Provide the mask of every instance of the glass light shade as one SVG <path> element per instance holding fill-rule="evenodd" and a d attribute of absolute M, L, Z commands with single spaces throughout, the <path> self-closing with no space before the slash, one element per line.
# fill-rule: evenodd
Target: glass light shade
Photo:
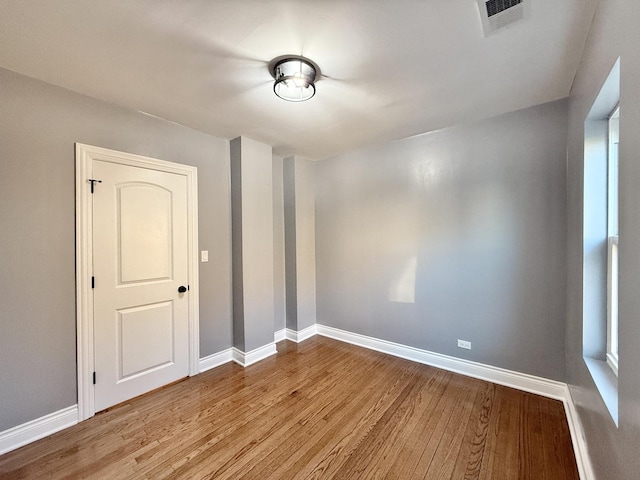
<path fill-rule="evenodd" d="M 316 70 L 313 65 L 309 62 L 299 58 L 288 58 L 278 62 L 274 68 L 273 75 L 275 79 L 274 87 L 274 93 L 279 97 L 285 100 L 295 102 L 299 102 L 307 100 L 311 98 L 315 95 L 315 87 L 314 83 L 316 75 Z"/>

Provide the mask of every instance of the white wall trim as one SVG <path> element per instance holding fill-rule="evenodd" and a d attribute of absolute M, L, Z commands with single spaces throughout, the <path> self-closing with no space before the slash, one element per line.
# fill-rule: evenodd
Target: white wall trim
<path fill-rule="evenodd" d="M 229 348 L 220 352 L 204 357 L 199 360 L 199 372 L 201 373 L 219 366 L 229 362 L 233 361 L 233 349 Z"/>
<path fill-rule="evenodd" d="M 282 329 L 275 332 L 274 333 L 274 342 L 277 343 L 286 339 L 286 329 Z"/>
<path fill-rule="evenodd" d="M 566 387 L 564 383 L 500 368 L 407 346 L 318 324 L 317 329 L 317 334 L 392 355 L 409 360 L 439 368 L 471 377 L 489 381 L 501 385 L 563 401 L 565 397 Z"/>
<path fill-rule="evenodd" d="M 74 405 L 25 423 L 4 431 L 0 433 L 0 455 L 1 455 L 42 438 L 74 425 L 78 423 L 78 405 Z"/>
<path fill-rule="evenodd" d="M 298 343 L 310 338 L 318 333 L 317 326 L 319 325 L 315 324 L 302 330 L 298 331 L 286 328 L 286 339 Z"/>
<path fill-rule="evenodd" d="M 277 353 L 275 342 L 263 346 L 248 352 L 244 352 L 234 347 L 232 349 L 233 361 L 244 367 L 246 367 Z"/>
<path fill-rule="evenodd" d="M 79 422 L 95 415 L 94 387 L 91 378 L 94 367 L 93 298 L 91 287 L 93 249 L 92 202 L 88 179 L 93 177 L 93 161 L 97 160 L 184 175 L 187 182 L 189 271 L 188 283 L 192 294 L 188 295 L 189 311 L 189 376 L 199 373 L 199 286 L 197 175 L 197 168 L 195 167 L 107 149 L 76 143 L 76 301 L 78 416 Z"/>
<path fill-rule="evenodd" d="M 571 436 L 580 479 L 583 480 L 595 480 L 595 476 L 588 452 L 583 426 L 576 408 L 568 386 L 564 386 L 566 387 L 564 403 L 567 420 Z"/>
<path fill-rule="evenodd" d="M 568 386 L 563 383 L 435 353 L 322 325 L 317 324 L 298 332 L 288 329 L 274 333 L 280 339 L 286 332 L 286 338 L 295 342 L 300 342 L 309 338 L 316 334 L 420 363 L 429 365 L 450 371 L 563 401 L 579 474 L 581 480 L 595 480 L 582 425 Z M 74 405 L 17 426 L 0 433 L 0 455 L 77 424 L 80 419 L 78 405 Z M 245 353 L 234 347 L 203 358 L 199 360 L 199 372 L 204 372 L 223 364 L 233 361 L 245 367 L 277 353 L 275 342 Z"/>

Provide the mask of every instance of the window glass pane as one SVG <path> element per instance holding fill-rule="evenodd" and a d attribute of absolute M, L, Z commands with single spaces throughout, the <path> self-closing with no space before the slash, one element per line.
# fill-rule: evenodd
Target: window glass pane
<path fill-rule="evenodd" d="M 608 173 L 607 186 L 607 209 L 608 219 L 607 223 L 608 235 L 607 277 L 607 361 L 616 375 L 618 370 L 618 282 L 619 278 L 618 271 L 619 262 L 618 257 L 618 214 L 619 192 L 618 188 L 619 172 L 618 152 L 619 140 L 619 118 L 620 110 L 618 105 L 608 119 L 609 129 L 609 138 L 607 166 Z"/>
<path fill-rule="evenodd" d="M 608 236 L 618 235 L 618 156 L 619 134 L 619 118 L 620 110 L 617 106 L 609 118 L 609 138 L 608 173 Z"/>

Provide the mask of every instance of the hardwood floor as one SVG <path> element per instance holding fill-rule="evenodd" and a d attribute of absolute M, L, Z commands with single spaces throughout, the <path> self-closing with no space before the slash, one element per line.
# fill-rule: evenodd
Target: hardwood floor
<path fill-rule="evenodd" d="M 300 344 L 279 342 L 277 355 L 245 369 L 235 364 L 228 364 L 118 406 L 77 425 L 0 457 L 0 478 L 62 478 L 131 479 L 135 478 L 304 479 L 523 479 L 550 480 L 579 479 L 563 406 L 560 402 L 425 366 L 321 337 L 315 337 Z"/>

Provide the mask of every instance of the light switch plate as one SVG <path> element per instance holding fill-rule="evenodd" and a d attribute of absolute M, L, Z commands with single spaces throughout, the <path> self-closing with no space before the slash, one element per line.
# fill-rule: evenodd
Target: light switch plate
<path fill-rule="evenodd" d="M 202 251 L 201 252 L 201 262 L 208 262 L 208 251 L 204 250 Z"/>

